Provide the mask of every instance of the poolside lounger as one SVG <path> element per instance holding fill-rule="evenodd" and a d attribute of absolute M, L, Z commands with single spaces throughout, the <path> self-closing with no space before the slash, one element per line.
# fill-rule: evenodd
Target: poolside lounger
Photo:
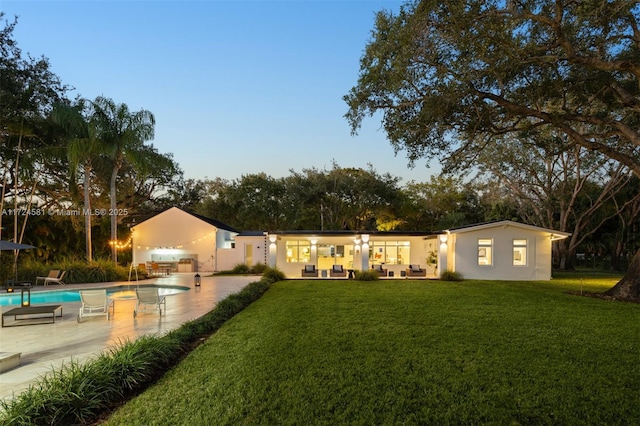
<path fill-rule="evenodd" d="M 45 287 L 46 286 L 51 283 L 55 284 L 64 285 L 66 284 L 62 281 L 62 280 L 66 273 L 66 271 L 62 271 L 58 277 L 54 278 L 48 278 L 50 277 L 45 278 L 44 283 Z"/>
<path fill-rule="evenodd" d="M 107 297 L 106 289 L 97 289 L 95 290 L 81 290 L 79 291 L 81 299 L 82 305 L 79 310 L 77 321 L 80 322 L 84 317 L 97 316 L 106 316 L 109 321 L 109 308 L 111 308 L 113 315 L 115 307 L 113 299 Z"/>
<path fill-rule="evenodd" d="M 46 280 L 51 279 L 56 279 L 58 278 L 60 274 L 60 270 L 50 270 L 47 276 L 37 276 L 36 278 L 35 285 L 38 285 L 39 280 L 40 281 L 45 281 L 45 286 L 46 284 Z"/>
<path fill-rule="evenodd" d="M 136 289 L 136 294 L 137 300 L 133 315 L 136 317 L 139 311 L 146 312 L 146 309 L 149 308 L 153 310 L 158 310 L 160 315 L 162 314 L 163 305 L 166 313 L 166 301 L 165 296 L 160 296 L 157 287 L 142 287 Z"/>

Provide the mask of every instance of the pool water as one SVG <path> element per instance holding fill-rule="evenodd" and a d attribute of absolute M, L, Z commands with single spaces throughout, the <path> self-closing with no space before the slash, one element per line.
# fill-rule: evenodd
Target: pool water
<path fill-rule="evenodd" d="M 57 290 L 53 291 L 31 291 L 31 304 L 48 304 L 63 303 L 80 302 L 80 297 L 79 290 Z M 135 286 L 118 286 L 107 288 L 107 296 L 116 300 L 135 299 Z M 14 290 L 14 293 L 9 293 L 0 295 L 0 306 L 17 305 L 21 305 L 21 292 L 19 288 Z M 154 286 L 158 288 L 160 296 L 168 296 L 178 294 L 189 290 L 189 287 L 175 286 Z"/>

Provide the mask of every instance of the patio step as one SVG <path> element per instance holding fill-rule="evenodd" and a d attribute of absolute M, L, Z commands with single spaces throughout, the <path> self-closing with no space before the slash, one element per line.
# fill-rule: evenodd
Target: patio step
<path fill-rule="evenodd" d="M 17 352 L 0 352 L 0 373 L 13 368 L 17 367 L 20 363 L 21 353 Z"/>

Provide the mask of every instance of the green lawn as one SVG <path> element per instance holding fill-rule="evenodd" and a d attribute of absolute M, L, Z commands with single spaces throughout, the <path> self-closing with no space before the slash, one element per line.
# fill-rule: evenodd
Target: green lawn
<path fill-rule="evenodd" d="M 262 424 L 361 424 L 365 425 L 398 424 L 567 424 L 640 424 L 640 305 L 569 295 L 567 291 L 604 291 L 617 281 L 611 277 L 580 281 L 566 278 L 538 283 L 397 281 L 360 282 L 352 281 L 285 281 L 277 283 L 258 301 L 236 316 L 158 383 L 115 413 L 107 424 L 183 425 Z"/>

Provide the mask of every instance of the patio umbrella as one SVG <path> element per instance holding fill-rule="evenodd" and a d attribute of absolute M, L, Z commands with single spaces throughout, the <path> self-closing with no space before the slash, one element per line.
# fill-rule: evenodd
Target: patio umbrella
<path fill-rule="evenodd" d="M 12 242 L 10 241 L 0 240 L 0 251 L 18 250 L 27 249 L 31 249 L 35 248 L 34 246 Z M 14 258 L 13 265 L 14 280 L 17 281 L 17 254 Z"/>
<path fill-rule="evenodd" d="M 0 241 L 0 249 L 1 251 L 10 250 L 14 250 L 31 249 L 36 247 L 29 245 L 25 244 L 21 244 L 9 241 L 1 240 Z"/>

